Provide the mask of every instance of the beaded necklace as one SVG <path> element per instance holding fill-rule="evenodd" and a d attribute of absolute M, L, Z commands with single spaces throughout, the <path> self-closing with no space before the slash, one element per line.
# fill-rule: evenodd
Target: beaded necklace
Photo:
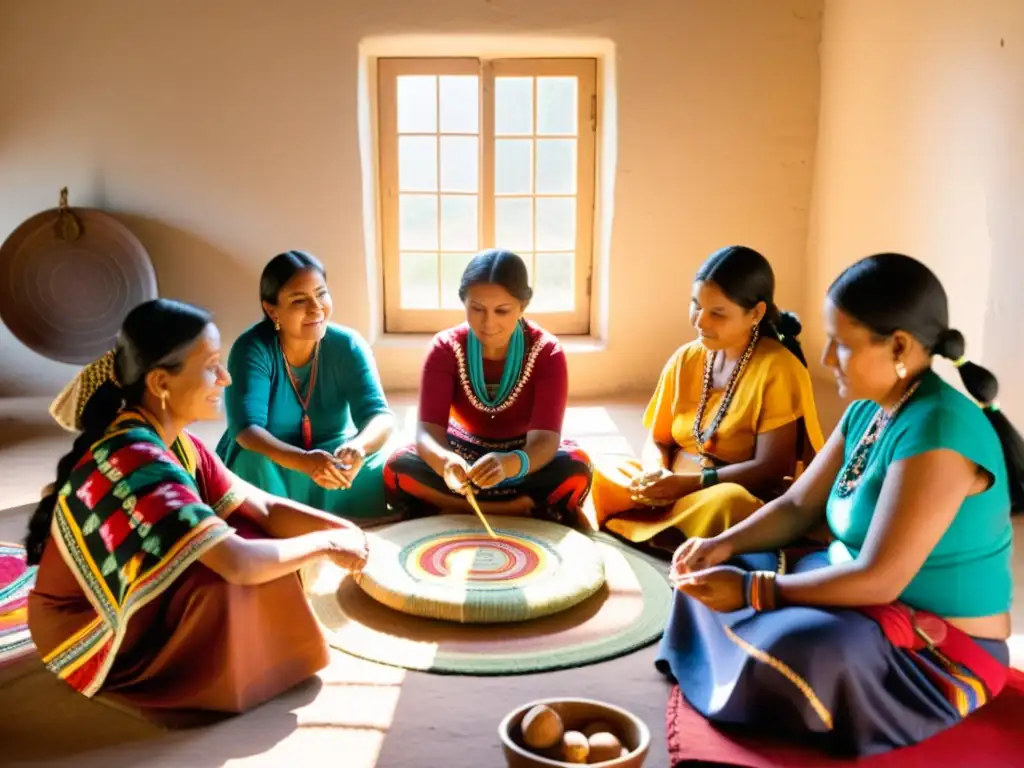
<path fill-rule="evenodd" d="M 484 371 L 482 344 L 470 328 L 466 341 L 470 384 L 475 395 L 486 407 L 493 408 L 504 401 L 513 390 L 522 370 L 525 347 L 525 336 L 522 323 L 518 322 L 510 339 L 501 379 L 494 397 L 489 397 Z"/>
<path fill-rule="evenodd" d="M 871 449 L 878 440 L 885 429 L 917 389 L 920 383 L 918 380 L 907 389 L 888 413 L 882 407 L 878 411 L 852 453 L 850 460 L 844 468 L 837 482 L 836 492 L 838 497 L 843 498 L 849 497 L 859 485 L 868 461 Z"/>
<path fill-rule="evenodd" d="M 752 355 L 759 337 L 759 329 L 756 325 L 753 330 L 749 344 L 735 364 L 728 381 L 719 407 L 707 429 L 702 431 L 701 426 L 712 387 L 714 364 L 718 355 L 717 351 L 706 357 L 701 396 L 697 409 L 693 425 L 693 432 L 699 456 L 701 467 L 710 468 L 714 466 L 714 461 L 710 454 L 714 447 L 714 437 L 734 397 L 738 381 Z"/>

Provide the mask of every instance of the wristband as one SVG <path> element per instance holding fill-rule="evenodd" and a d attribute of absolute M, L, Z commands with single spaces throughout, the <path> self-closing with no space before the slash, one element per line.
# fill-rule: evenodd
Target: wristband
<path fill-rule="evenodd" d="M 758 612 L 770 611 L 776 609 L 778 602 L 778 590 L 775 571 L 752 571 L 745 574 L 744 588 L 747 606 Z"/>
<path fill-rule="evenodd" d="M 701 489 L 706 488 L 719 484 L 719 478 L 716 468 L 711 467 L 709 468 L 704 468 L 701 473 Z"/>
<path fill-rule="evenodd" d="M 520 469 L 515 475 L 508 479 L 512 481 L 520 480 L 528 474 L 530 465 L 529 456 L 525 451 L 517 449 L 510 452 L 512 455 L 516 455 L 520 460 Z"/>

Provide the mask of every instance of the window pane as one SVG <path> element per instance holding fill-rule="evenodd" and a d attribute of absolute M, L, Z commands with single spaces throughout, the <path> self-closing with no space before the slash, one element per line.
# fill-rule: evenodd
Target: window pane
<path fill-rule="evenodd" d="M 576 177 L 577 143 L 576 139 L 537 139 L 537 149 L 536 194 L 568 194 L 572 195 L 576 193 Z"/>
<path fill-rule="evenodd" d="M 533 223 L 532 206 L 533 200 L 529 198 L 497 198 L 495 202 L 495 248 L 510 250 L 517 252 L 524 251 L 533 251 Z"/>
<path fill-rule="evenodd" d="M 433 195 L 413 194 L 399 194 L 399 251 L 435 251 L 438 247 L 437 197 Z"/>
<path fill-rule="evenodd" d="M 496 139 L 495 144 L 495 194 L 532 194 L 532 160 L 533 139 Z"/>
<path fill-rule="evenodd" d="M 400 258 L 400 286 L 401 308 L 406 309 L 438 309 L 438 262 L 437 255 L 433 253 L 401 253 Z"/>
<path fill-rule="evenodd" d="M 432 136 L 399 136 L 398 143 L 399 190 L 405 192 L 417 192 L 426 191 L 433 192 L 437 190 L 437 139 Z"/>
<path fill-rule="evenodd" d="M 458 292 L 463 272 L 474 254 L 453 254 L 445 253 L 440 255 L 441 263 L 441 309 L 460 309 L 463 305 L 458 296 Z"/>
<path fill-rule="evenodd" d="M 538 77 L 537 82 L 537 135 L 575 135 L 577 131 L 578 102 L 577 97 L 577 79 L 573 77 Z"/>
<path fill-rule="evenodd" d="M 553 312 L 572 311 L 575 306 L 574 278 L 575 274 L 575 259 L 573 253 L 537 253 L 536 258 L 534 287 L 534 297 L 530 306 L 533 311 L 542 312 Z"/>
<path fill-rule="evenodd" d="M 478 200 L 476 196 L 441 196 L 441 249 L 451 251 L 476 251 L 478 247 Z"/>
<path fill-rule="evenodd" d="M 575 220 L 575 198 L 536 198 L 536 225 L 537 229 L 536 246 L 539 250 L 574 250 L 576 233 Z"/>
<path fill-rule="evenodd" d="M 495 130 L 497 134 L 530 135 L 533 131 L 533 77 L 500 77 L 495 79 Z"/>
<path fill-rule="evenodd" d="M 478 191 L 479 168 L 478 140 L 476 137 L 446 136 L 440 138 L 441 160 L 441 190 L 451 192 L 470 192 L 474 193 Z"/>
<path fill-rule="evenodd" d="M 437 78 L 433 76 L 398 76 L 397 81 L 397 129 L 399 133 L 411 132 L 416 133 L 437 132 Z"/>
<path fill-rule="evenodd" d="M 479 122 L 479 91 L 478 76 L 440 76 L 440 131 L 451 133 L 477 133 Z"/>

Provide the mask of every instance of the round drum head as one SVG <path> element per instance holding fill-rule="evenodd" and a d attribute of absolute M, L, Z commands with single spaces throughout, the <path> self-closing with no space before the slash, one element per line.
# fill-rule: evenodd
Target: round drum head
<path fill-rule="evenodd" d="M 81 226 L 77 239 L 62 240 L 57 233 L 59 209 L 52 209 L 36 215 L 23 222 L 0 247 L 0 319 L 25 346 L 50 359 L 71 364 L 88 364 L 114 346 L 119 328 L 128 312 L 137 305 L 158 295 L 156 275 L 146 250 L 136 236 L 116 219 L 99 210 L 74 208 L 68 210 Z"/>
<path fill-rule="evenodd" d="M 373 533 L 369 559 L 359 586 L 374 599 L 398 611 L 424 617 L 467 623 L 493 623 L 529 620 L 557 613 L 584 601 L 602 587 L 605 578 L 603 558 L 590 537 L 562 525 L 525 518 L 495 519 L 492 525 L 498 538 L 491 538 L 473 515 L 445 515 L 402 522 Z"/>

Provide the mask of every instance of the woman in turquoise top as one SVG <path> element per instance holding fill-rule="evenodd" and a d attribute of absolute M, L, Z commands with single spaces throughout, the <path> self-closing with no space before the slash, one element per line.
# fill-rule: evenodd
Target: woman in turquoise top
<path fill-rule="evenodd" d="M 823 362 L 834 372 L 841 395 L 854 401 L 814 462 L 784 495 L 714 539 L 689 539 L 675 554 L 671 572 L 679 590 L 656 663 L 694 708 L 715 722 L 764 727 L 846 754 L 871 755 L 918 742 L 952 725 L 999 693 L 1006 682 L 1012 585 L 1010 513 L 1024 500 L 1021 438 L 996 406 L 997 381 L 988 371 L 965 360 L 963 335 L 948 327 L 947 297 L 935 275 L 919 262 L 900 254 L 881 254 L 861 260 L 842 273 L 829 289 L 825 315 L 829 339 Z M 935 355 L 953 360 L 972 401 L 930 369 Z M 787 549 L 825 521 L 835 539 L 826 548 Z"/>
<path fill-rule="evenodd" d="M 332 305 L 324 268 L 315 257 L 300 251 L 289 251 L 272 258 L 261 275 L 260 290 L 264 319 L 244 332 L 232 346 L 227 366 L 233 382 L 224 393 L 228 425 L 216 451 L 231 471 L 258 488 L 347 518 L 372 519 L 386 516 L 382 471 L 386 452 L 380 451 L 392 434 L 394 424 L 369 347 L 355 331 L 330 324 Z"/>

